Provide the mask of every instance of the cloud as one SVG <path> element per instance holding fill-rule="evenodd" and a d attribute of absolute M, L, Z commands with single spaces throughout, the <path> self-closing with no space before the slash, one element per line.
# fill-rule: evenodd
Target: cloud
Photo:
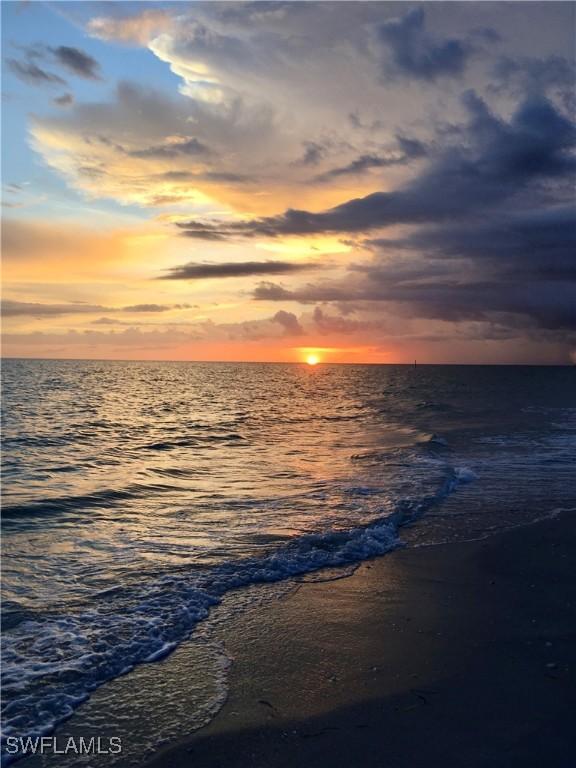
<path fill-rule="evenodd" d="M 106 309 L 99 305 L 81 304 L 83 303 L 71 304 L 47 304 L 32 302 L 24 302 L 8 300 L 2 300 L 1 312 L 4 317 L 20 317 L 24 316 L 39 317 L 54 317 L 69 314 L 87 314 L 104 311 Z"/>
<path fill-rule="evenodd" d="M 351 302 L 358 306 L 364 303 L 380 303 L 399 308 L 407 317 L 424 318 L 454 322 L 475 320 L 497 322 L 503 327 L 532 332 L 537 336 L 539 331 L 558 331 L 560 340 L 564 338 L 567 331 L 576 332 L 576 284 L 551 280 L 506 280 L 498 273 L 489 278 L 483 275 L 464 275 L 457 277 L 452 273 L 443 278 L 430 276 L 425 269 L 411 281 L 401 270 L 397 274 L 395 268 L 376 263 L 364 268 L 362 278 L 341 283 L 311 284 L 291 291 L 272 283 L 261 283 L 254 292 L 254 299 L 270 301 L 293 301 L 304 304 L 320 302 Z"/>
<path fill-rule="evenodd" d="M 354 199 L 323 212 L 290 209 L 281 215 L 221 226 L 195 222 L 180 225 L 197 231 L 216 232 L 223 236 L 255 236 L 304 235 L 337 232 L 360 232 L 397 224 L 416 224 L 497 209 L 506 200 L 512 205 L 523 196 L 536 206 L 563 192 L 545 188 L 547 184 L 553 182 L 569 184 L 576 165 L 573 152 L 576 145 L 576 129 L 573 123 L 549 101 L 541 97 L 528 98 L 518 106 L 508 123 L 491 112 L 484 101 L 473 92 L 467 92 L 462 99 L 469 116 L 468 123 L 458 131 L 458 143 L 445 147 L 421 173 L 403 187 L 391 192 L 376 192 L 361 198 Z"/>
<path fill-rule="evenodd" d="M 284 330 L 286 336 L 298 336 L 303 334 L 304 330 L 295 314 L 280 309 L 273 317 L 273 321 L 281 325 Z"/>
<path fill-rule="evenodd" d="M 304 141 L 303 143 L 304 151 L 300 159 L 295 161 L 295 165 L 305 166 L 316 166 L 324 159 L 329 150 L 328 144 L 312 141 Z"/>
<path fill-rule="evenodd" d="M 439 111 L 448 122 L 456 119 L 455 90 L 443 92 L 440 106 L 438 85 L 431 79 L 416 100 L 409 97 L 402 78 L 382 80 L 383 55 L 392 60 L 390 45 L 383 39 L 397 26 L 409 28 L 410 61 L 419 73 L 423 61 L 432 63 L 431 72 L 448 71 L 445 51 L 450 41 L 458 41 L 468 64 L 474 54 L 476 65 L 462 72 L 482 89 L 480 69 L 491 64 L 480 50 L 498 37 L 490 27 L 475 30 L 479 18 L 500 16 L 466 9 L 448 26 L 441 6 L 431 5 L 394 20 L 398 5 L 377 3 L 284 3 L 270 8 L 245 4 L 232 11 L 227 4 L 174 4 L 161 9 L 145 9 L 125 17 L 120 7 L 87 23 L 88 32 L 103 39 L 142 44 L 178 78 L 178 96 L 123 82 L 114 97 L 60 111 L 60 115 L 34 116 L 32 144 L 47 163 L 77 189 L 93 197 L 114 199 L 121 203 L 189 209 L 200 214 L 200 202 L 208 208 L 261 217 L 289 208 L 325 209 L 343 200 L 342 190 L 359 197 L 374 191 L 376 170 L 381 169 L 387 190 L 407 181 L 410 162 L 389 163 L 386 148 L 393 143 L 396 132 L 418 127 L 425 145 Z M 194 174 L 189 179 L 162 184 L 160 174 L 171 171 Z M 339 182 L 320 190 L 310 183 L 310 168 L 318 177 Z M 184 148 L 186 136 L 210 148 L 210 154 Z M 501 14 L 503 29 L 511 26 L 512 11 Z M 180 151 L 170 144 L 170 136 L 183 138 Z M 433 31 L 447 26 L 458 30 L 448 36 Z M 109 138 L 109 145 L 94 141 L 94 134 Z M 258 178 L 259 191 L 247 187 Z"/>
<path fill-rule="evenodd" d="M 91 322 L 92 325 L 108 325 L 113 326 L 120 325 L 124 325 L 123 321 L 117 319 L 105 317 L 102 317 L 92 321 Z"/>
<path fill-rule="evenodd" d="M 141 158 L 150 158 L 169 159 L 181 156 L 191 156 L 209 154 L 210 151 L 207 146 L 193 137 L 184 138 L 178 137 L 162 145 L 158 146 L 147 147 L 143 149 L 132 150 L 127 153 L 132 157 Z"/>
<path fill-rule="evenodd" d="M 159 313 L 177 309 L 187 309 L 192 306 L 188 304 L 163 305 L 151 303 L 145 303 L 143 304 L 139 304 L 122 307 L 121 311 L 125 312 L 148 313 Z"/>
<path fill-rule="evenodd" d="M 185 230 L 182 234 L 188 238 L 207 241 L 220 242 L 227 240 L 227 235 L 211 229 L 191 228 Z"/>
<path fill-rule="evenodd" d="M 242 193 L 247 201 L 253 195 L 237 192 L 261 175 L 261 154 L 266 144 L 269 118 L 261 112 L 236 109 L 233 114 L 223 113 L 187 99 L 176 99 L 149 88 L 132 83 L 120 82 L 112 101 L 77 103 L 67 110 L 41 117 L 36 115 L 31 120 L 31 143 L 47 164 L 63 176 L 71 185 L 93 197 L 110 197 L 121 202 L 148 206 L 193 204 L 200 211 L 202 203 L 214 210 L 214 196 L 225 206 L 228 199 L 236 200 Z M 281 184 L 279 177 L 274 176 L 273 184 Z"/>
<path fill-rule="evenodd" d="M 60 46 L 49 49 L 57 62 L 74 74 L 85 79 L 97 80 L 101 79 L 99 63 L 92 57 L 85 52 L 77 48 L 68 46 Z"/>
<path fill-rule="evenodd" d="M 59 97 L 54 98 L 53 101 L 56 105 L 63 107 L 69 106 L 74 103 L 74 99 L 73 95 L 69 93 L 65 93 Z"/>
<path fill-rule="evenodd" d="M 424 143 L 419 140 L 398 136 L 397 140 L 401 151 L 389 151 L 386 155 L 370 154 L 363 154 L 345 165 L 324 172 L 316 177 L 316 181 L 326 182 L 338 177 L 358 175 L 375 168 L 382 168 L 406 164 L 415 159 L 424 157 L 429 153 Z"/>
<path fill-rule="evenodd" d="M 66 80 L 45 68 L 44 63 L 61 66 L 76 75 L 90 80 L 101 80 L 100 67 L 97 61 L 86 53 L 74 47 L 64 46 L 52 47 L 40 45 L 33 46 L 15 46 L 24 53 L 24 59 L 7 58 L 7 63 L 12 72 L 23 81 L 33 85 L 63 86 L 67 84 Z M 61 104 L 71 102 L 57 102 Z M 38 62 L 43 62 L 41 66 Z"/>
<path fill-rule="evenodd" d="M 208 181 L 215 182 L 221 182 L 237 184 L 254 183 L 258 181 L 257 177 L 245 174 L 223 171 L 206 171 L 205 173 L 199 174 L 195 177 Z"/>
<path fill-rule="evenodd" d="M 385 157 L 369 154 L 364 154 L 344 166 L 337 167 L 323 173 L 316 177 L 316 181 L 325 182 L 342 176 L 355 175 L 363 173 L 374 168 L 380 168 L 403 163 L 405 160 L 401 157 L 395 157 L 393 156 Z"/>
<path fill-rule="evenodd" d="M 499 258 L 486 261 L 484 253 L 478 245 L 478 257 L 472 258 L 470 253 L 455 262 L 431 263 L 423 256 L 411 262 L 412 267 L 407 269 L 402 260 L 379 258 L 361 268 L 358 281 L 352 290 L 355 301 L 364 296 L 370 300 L 404 304 L 413 316 L 456 322 L 463 320 L 497 320 L 501 325 L 512 328 L 559 331 L 561 338 L 565 332 L 576 331 L 576 276 L 573 269 L 570 277 L 564 269 L 561 274 L 547 267 L 548 255 L 534 260 L 523 269 L 520 263 L 510 266 L 506 261 L 506 241 L 501 244 Z"/>
<path fill-rule="evenodd" d="M 161 32 L 167 31 L 173 26 L 174 20 L 171 12 L 160 9 L 150 9 L 129 16 L 113 17 L 95 17 L 88 22 L 87 28 L 90 34 L 100 39 L 124 43 L 146 45 L 150 40 Z"/>
<path fill-rule="evenodd" d="M 88 23 L 89 32 L 103 39 L 146 45 L 147 53 L 129 54 L 135 60 L 148 56 L 158 73 L 171 71 L 161 91 L 147 86 L 144 72 L 127 72 L 141 83 L 123 82 L 86 101 L 81 88 L 66 109 L 36 107 L 29 142 L 47 165 L 89 199 L 84 208 L 97 209 L 99 197 L 131 206 L 163 207 L 148 239 L 121 235 L 110 245 L 95 219 L 90 232 L 73 242 L 63 225 L 50 238 L 24 233 L 8 260 L 15 296 L 58 301 L 70 310 L 69 298 L 83 298 L 99 311 L 90 317 L 69 311 L 71 324 L 162 324 L 181 297 L 210 296 L 201 312 L 218 319 L 232 311 L 247 322 L 197 325 L 181 340 L 270 338 L 287 343 L 289 334 L 344 335 L 365 334 L 370 343 L 395 321 L 432 340 L 442 335 L 457 344 L 470 338 L 566 340 L 573 331 L 573 190 L 575 138 L 568 95 L 573 79 L 568 29 L 573 13 L 567 6 L 463 4 L 456 14 L 440 3 L 414 10 L 391 3 L 194 3 L 144 9 L 128 18 L 120 5 Z M 44 46 L 25 61 L 54 72 L 54 53 Z M 47 278 L 50 288 L 24 292 L 32 262 L 36 280 Z M 330 242 L 343 246 L 325 264 Z M 270 262 L 251 247 L 269 249 Z M 45 321 L 33 327 L 68 324 Z M 185 282 L 213 278 L 211 284 Z M 136 278 L 126 293 L 130 273 Z"/>
<path fill-rule="evenodd" d="M 327 182 L 322 193 L 310 183 L 310 168 L 324 181 L 338 180 L 340 189 L 348 188 L 359 196 L 375 188 L 369 169 L 390 168 L 396 184 L 415 147 L 400 146 L 398 164 L 383 147 L 392 146 L 398 129 L 393 115 L 403 116 L 406 102 L 401 83 L 383 85 L 379 74 L 382 45 L 374 45 L 378 30 L 394 12 L 394 5 L 333 3 L 283 4 L 266 11 L 264 6 L 243 5 L 240 13 L 215 3 L 180 4 L 122 17 L 120 10 L 88 22 L 88 33 L 110 40 L 140 42 L 180 79 L 177 99 L 136 84 L 120 83 L 114 99 L 78 105 L 57 115 L 33 117 L 33 145 L 47 163 L 77 189 L 96 197 L 149 206 L 196 207 L 200 197 L 212 209 L 215 202 L 239 212 L 265 215 L 294 205 L 314 207 L 332 205 L 340 198 Z M 362 115 L 362 125 L 377 127 L 381 141 L 351 125 L 349 114 Z M 162 185 L 161 172 L 192 173 L 193 177 Z M 241 186 L 258 179 L 259 192 Z M 94 136 L 104 136 L 110 143 L 95 142 Z M 435 104 L 433 92 L 426 99 L 426 103 Z M 341 159 L 336 163 L 329 158 L 337 154 Z M 428 10 L 431 21 L 437 12 Z"/>
<path fill-rule="evenodd" d="M 139 359 L 166 352 L 170 358 L 176 350 L 181 349 L 183 359 L 190 359 L 190 354 L 202 349 L 210 355 L 220 347 L 226 348 L 229 356 L 231 349 L 236 349 L 238 344 L 269 340 L 274 340 L 274 348 L 281 338 L 293 336 L 282 324 L 272 318 L 265 318 L 261 320 L 219 324 L 207 322 L 184 325 L 178 328 L 172 327 L 142 330 L 135 325 L 110 329 L 90 328 L 82 330 L 56 331 L 39 331 L 3 334 L 4 350 L 12 355 L 14 349 L 19 349 L 25 355 L 43 356 L 48 353 L 66 357 L 100 356 L 124 359 L 128 356 Z M 111 324 L 101 322 L 97 324 L 104 327 Z M 235 344 L 227 346 L 228 341 Z"/>
<path fill-rule="evenodd" d="M 312 317 L 315 328 L 324 335 L 341 334 L 352 334 L 363 333 L 376 330 L 384 324 L 381 318 L 376 321 L 371 321 L 359 320 L 336 315 L 332 315 L 323 310 L 321 307 L 317 306 L 314 310 Z"/>
<path fill-rule="evenodd" d="M 236 277 L 248 277 L 256 275 L 273 275 L 294 273 L 320 267 L 316 264 L 297 262 L 267 261 L 265 262 L 226 262 L 207 264 L 209 263 L 191 263 L 170 269 L 168 273 L 160 278 L 166 280 L 189 280 L 216 279 Z"/>
<path fill-rule="evenodd" d="M 264 6 L 243 5 L 241 12 L 232 12 L 230 8 L 201 3 L 173 5 L 159 13 L 147 11 L 122 18 L 116 11 L 88 22 L 88 33 L 110 40 L 137 41 L 144 45 L 179 78 L 180 99 L 168 99 L 165 93 L 157 95 L 156 119 L 147 116 L 146 105 L 138 105 L 124 83 L 115 103 L 90 104 L 90 109 L 70 109 L 65 119 L 35 118 L 34 145 L 47 161 L 77 187 L 91 195 L 111 197 L 124 203 L 175 206 L 195 202 L 199 192 L 238 211 L 254 210 L 254 201 L 262 213 L 278 210 L 277 199 L 297 195 L 302 204 L 316 192 L 301 185 L 311 167 L 321 173 L 329 152 L 345 150 L 344 160 L 375 152 L 361 136 L 352 145 L 348 138 L 352 130 L 342 112 L 342 94 L 348 94 L 346 111 L 357 106 L 365 115 L 367 104 L 371 112 L 382 95 L 372 48 L 374 29 L 382 20 L 382 7 L 366 3 L 353 8 L 346 4 L 283 4 L 266 11 Z M 203 167 L 190 167 L 188 156 L 165 143 L 168 136 L 187 136 L 193 125 L 193 137 L 211 149 L 211 154 L 190 153 Z M 160 163 L 166 171 L 193 172 L 194 191 L 182 182 L 179 189 L 159 189 Z M 87 150 L 78 137 L 97 133 L 108 137 L 117 147 L 92 144 Z M 79 168 L 96 167 L 106 172 L 97 179 L 86 177 Z M 239 186 L 255 179 L 262 185 L 257 195 Z M 164 127 L 162 134 L 150 135 L 161 114 Z M 358 189 L 357 179 L 341 177 L 341 186 L 348 184 Z M 97 113 L 109 119 L 106 126 Z M 126 150 L 123 159 L 118 146 Z"/>
<path fill-rule="evenodd" d="M 446 40 L 435 39 L 428 35 L 425 28 L 426 17 L 424 9 L 420 7 L 409 11 L 402 17 L 386 22 L 379 27 L 379 39 L 390 55 L 390 61 L 384 63 L 384 72 L 401 75 L 423 81 L 433 81 L 441 77 L 458 77 L 462 75 L 474 50 L 470 37 L 444 39 Z"/>
<path fill-rule="evenodd" d="M 470 91 L 463 98 L 469 121 L 453 128 L 456 140 L 434 153 L 428 166 L 403 187 L 389 192 L 378 192 L 319 213 L 289 209 L 282 215 L 229 226 L 227 236 L 242 234 L 275 236 L 332 232 L 365 232 L 401 224 L 410 227 L 405 234 L 366 240 L 363 245 L 373 253 L 372 260 L 350 264 L 347 279 L 309 283 L 293 289 L 274 282 L 261 282 L 252 293 L 255 300 L 309 304 L 322 302 L 367 306 L 378 304 L 406 316 L 456 323 L 477 322 L 487 324 L 503 337 L 522 336 L 565 343 L 576 331 L 576 211 L 573 204 L 572 181 L 575 169 L 576 130 L 572 122 L 553 102 L 540 95 L 529 95 L 517 107 L 508 121 L 494 114 L 478 96 Z"/>
<path fill-rule="evenodd" d="M 61 86 L 67 84 L 66 81 L 57 75 L 42 68 L 32 61 L 20 61 L 12 58 L 8 58 L 7 63 L 11 71 L 20 79 L 28 84 L 37 85 Z"/>
<path fill-rule="evenodd" d="M 430 153 L 425 143 L 420 140 L 397 134 L 396 139 L 402 152 L 407 160 L 425 157 Z"/>
<path fill-rule="evenodd" d="M 79 315 L 106 312 L 149 313 L 161 313 L 176 309 L 186 309 L 192 305 L 184 304 L 161 305 L 157 304 L 139 304 L 114 308 L 80 302 L 67 304 L 30 302 L 24 302 L 12 300 L 3 300 L 1 304 L 1 314 L 5 317 L 57 317 L 65 315 Z"/>
<path fill-rule="evenodd" d="M 306 300 L 303 296 L 304 292 L 299 290 L 297 293 L 290 291 L 279 285 L 268 281 L 263 281 L 258 284 L 253 293 L 253 297 L 257 300 L 267 300 L 272 301 L 289 300 L 306 302 Z M 314 302 L 316 299 L 312 299 Z"/>
<path fill-rule="evenodd" d="M 379 300 L 378 295 L 367 288 L 363 289 L 355 288 L 351 282 L 325 282 L 307 285 L 301 288 L 290 290 L 281 285 L 268 281 L 261 281 L 253 291 L 253 299 L 267 301 L 293 301 L 304 304 L 309 304 L 319 302 L 343 302 Z"/>
<path fill-rule="evenodd" d="M 370 246 L 393 251 L 404 248 L 433 257 L 436 262 L 446 260 L 463 259 L 479 264 L 482 268 L 496 270 L 510 279 L 525 278 L 576 281 L 576 211 L 573 206 L 563 205 L 548 209 L 507 213 L 499 212 L 488 218 L 480 217 L 462 222 L 447 223 L 441 226 L 422 228 L 402 239 L 380 239 L 369 241 Z"/>
<path fill-rule="evenodd" d="M 544 94 L 549 90 L 574 90 L 576 83 L 576 72 L 574 62 L 564 57 L 555 55 L 543 57 L 500 55 L 496 60 L 492 69 L 492 79 L 491 88 L 497 91 L 510 87 L 514 93 L 524 93 L 528 92 Z"/>

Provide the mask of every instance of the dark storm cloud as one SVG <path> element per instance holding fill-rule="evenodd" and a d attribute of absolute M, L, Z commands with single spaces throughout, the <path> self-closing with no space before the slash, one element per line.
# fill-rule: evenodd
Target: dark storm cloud
<path fill-rule="evenodd" d="M 549 280 L 567 280 L 576 281 L 576 210 L 568 205 L 547 209 L 508 214 L 496 214 L 492 217 L 435 227 L 426 227 L 401 240 L 376 239 L 368 242 L 371 247 L 393 250 L 400 248 L 408 248 L 416 252 L 427 254 L 438 260 L 453 259 L 466 259 L 486 268 L 497 269 L 506 276 L 543 278 Z"/>
<path fill-rule="evenodd" d="M 42 68 L 32 61 L 21 61 L 11 58 L 6 60 L 9 68 L 17 77 L 27 83 L 34 85 L 66 85 L 66 81 L 57 75 Z"/>
<path fill-rule="evenodd" d="M 451 321 L 469 320 L 498 321 L 508 326 L 576 333 L 576 267 L 574 262 L 576 221 L 573 211 L 550 216 L 549 221 L 525 220 L 516 222 L 516 231 L 509 232 L 504 220 L 496 225 L 478 226 L 468 232 L 466 226 L 419 233 L 402 245 L 419 250 L 438 251 L 439 258 L 434 260 L 421 256 L 414 261 L 376 257 L 366 264 L 352 266 L 349 278 L 340 282 L 310 283 L 292 290 L 271 282 L 260 282 L 253 294 L 254 299 L 270 301 L 292 301 L 304 304 L 320 302 L 361 303 L 385 302 L 408 309 L 411 316 Z"/>
<path fill-rule="evenodd" d="M 95 59 L 83 51 L 74 47 L 64 46 L 59 46 L 55 48 L 49 48 L 57 62 L 76 75 L 86 79 L 100 80 L 100 65 Z"/>
<path fill-rule="evenodd" d="M 326 182 L 339 177 L 361 174 L 375 168 L 382 168 L 397 165 L 405 165 L 414 159 L 421 158 L 427 155 L 428 151 L 425 144 L 415 139 L 398 136 L 397 139 L 400 151 L 395 153 L 390 152 L 384 155 L 372 154 L 364 154 L 347 164 L 327 171 L 317 176 L 315 181 Z"/>
<path fill-rule="evenodd" d="M 548 268 L 549 259 L 547 251 L 541 259 L 533 258 L 524 265 L 519 261 L 510 263 L 506 260 L 506 242 L 504 238 L 498 256 L 494 259 L 496 247 L 488 260 L 480 245 L 477 250 L 478 258 L 456 262 L 417 260 L 406 267 L 404 260 L 376 260 L 365 265 L 358 265 L 353 268 L 360 277 L 352 291 L 356 300 L 396 302 L 406 305 L 418 316 L 450 321 L 467 320 L 489 320 L 496 315 L 508 315 L 507 324 L 518 327 L 522 325 L 549 330 L 576 331 L 576 276 L 574 269 L 558 274 L 553 267 Z M 313 289 L 310 285 L 304 296 L 308 302 L 313 294 Z M 571 225 L 576 224 L 574 216 Z"/>
<path fill-rule="evenodd" d="M 465 38 L 435 39 L 425 32 L 425 13 L 423 8 L 416 8 L 397 19 L 390 20 L 379 27 L 379 39 L 390 55 L 390 62 L 384 64 L 384 73 L 395 74 L 426 81 L 433 81 L 441 77 L 459 77 L 464 71 L 470 57 L 475 51 L 474 38 L 479 38 L 477 34 Z M 498 36 L 491 30 L 483 30 L 483 38 L 489 42 L 490 32 L 493 41 Z"/>
<path fill-rule="evenodd" d="M 273 317 L 272 320 L 281 325 L 284 329 L 285 335 L 294 336 L 302 335 L 304 331 L 295 314 L 280 309 Z"/>
<path fill-rule="evenodd" d="M 576 84 L 576 70 L 574 62 L 560 56 L 536 57 L 512 57 L 503 55 L 497 58 L 492 70 L 492 89 L 497 91 L 506 88 L 515 87 L 523 92 L 532 91 L 544 92 L 551 88 L 573 89 Z"/>
<path fill-rule="evenodd" d="M 467 124 L 452 131 L 457 141 L 435 153 L 426 169 L 400 190 L 369 195 L 320 213 L 289 210 L 282 215 L 239 225 L 253 234 L 269 236 L 329 232 L 361 232 L 396 224 L 418 225 L 402 238 L 377 238 L 364 243 L 374 254 L 370 262 L 350 266 L 347 280 L 311 283 L 292 289 L 273 282 L 261 282 L 253 293 L 254 299 L 300 303 L 331 302 L 366 305 L 385 301 L 410 316 L 455 322 L 466 320 L 495 323 L 513 333 L 520 328 L 533 335 L 550 334 L 566 340 L 576 329 L 576 215 L 573 205 L 576 135 L 574 124 L 547 98 L 533 94 L 521 102 L 508 122 L 494 115 L 474 93 L 467 93 L 463 100 L 470 116 Z"/>
<path fill-rule="evenodd" d="M 288 274 L 318 268 L 318 264 L 273 261 L 265 262 L 240 262 L 218 263 L 192 263 L 172 268 L 168 273 L 158 279 L 175 280 L 194 280 L 214 278 L 247 277 L 255 275 L 265 275 Z"/>
<path fill-rule="evenodd" d="M 408 304 L 419 316 L 449 321 L 470 320 L 489 320 L 499 315 L 508 315 L 506 323 L 514 327 L 525 327 L 530 326 L 546 330 L 576 331 L 576 284 L 560 283 L 556 281 L 538 281 L 537 285 L 530 280 L 516 281 L 503 281 L 499 275 L 495 279 L 463 283 L 457 280 L 410 286 L 394 286 L 388 293 L 388 300 Z M 384 294 L 380 300 L 387 300 Z"/>
<path fill-rule="evenodd" d="M 428 149 L 425 143 L 417 139 L 407 137 L 401 135 L 397 135 L 396 138 L 400 148 L 407 160 L 425 157 L 428 153 Z"/>
<path fill-rule="evenodd" d="M 361 174 L 374 168 L 380 168 L 395 165 L 402 164 L 406 162 L 404 158 L 391 156 L 388 157 L 371 154 L 364 154 L 344 166 L 335 168 L 317 176 L 315 180 L 321 182 L 327 182 L 339 177 Z"/>
<path fill-rule="evenodd" d="M 311 141 L 303 142 L 304 151 L 302 157 L 295 162 L 294 165 L 299 166 L 316 166 L 323 160 L 327 153 L 329 148 L 327 144 Z"/>
<path fill-rule="evenodd" d="M 576 127 L 548 100 L 542 97 L 530 97 L 520 104 L 508 123 L 491 113 L 485 102 L 472 92 L 467 92 L 462 99 L 469 115 L 469 123 L 457 132 L 461 140 L 438 153 L 423 172 L 405 186 L 393 192 L 378 192 L 352 200 L 323 212 L 289 209 L 283 214 L 225 226 L 194 222 L 179 226 L 198 232 L 216 232 L 222 236 L 260 236 L 302 235 L 335 232 L 359 232 L 395 224 L 423 223 L 497 210 L 506 202 L 510 209 L 530 201 L 533 206 L 543 204 L 559 193 L 550 184 L 569 184 L 576 167 L 573 151 L 576 145 Z"/>
<path fill-rule="evenodd" d="M 510 327 L 532 327 L 536 330 L 576 331 L 576 282 L 560 282 L 556 280 L 538 280 L 537 284 L 531 278 L 507 280 L 497 273 L 490 279 L 485 279 L 480 275 L 468 278 L 451 276 L 434 279 L 426 274 L 419 279 L 409 279 L 394 269 L 376 263 L 364 269 L 362 279 L 341 284 L 310 284 L 295 290 L 288 290 L 274 283 L 261 283 L 254 292 L 254 299 L 272 301 L 292 301 L 304 304 L 320 302 L 383 302 L 402 307 L 411 316 L 452 322 L 466 320 L 491 321 L 497 318 Z"/>

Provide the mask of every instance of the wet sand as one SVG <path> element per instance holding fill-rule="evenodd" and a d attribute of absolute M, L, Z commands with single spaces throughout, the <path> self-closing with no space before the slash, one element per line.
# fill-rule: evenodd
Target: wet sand
<path fill-rule="evenodd" d="M 223 640 L 233 660 L 228 701 L 214 720 L 206 727 L 158 753 L 146 768 L 304 768 L 372 766 L 380 768 L 576 768 L 576 517 L 568 513 L 560 517 L 470 543 L 401 550 L 362 565 L 353 576 L 341 580 L 300 584 L 290 595 L 267 606 L 250 609 L 230 622 Z"/>

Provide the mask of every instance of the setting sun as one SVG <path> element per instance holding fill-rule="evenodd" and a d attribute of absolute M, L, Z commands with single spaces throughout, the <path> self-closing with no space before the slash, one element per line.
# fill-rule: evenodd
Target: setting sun
<path fill-rule="evenodd" d="M 313 366 L 319 363 L 320 361 L 318 355 L 314 354 L 308 354 L 306 358 L 306 363 L 309 365 Z"/>

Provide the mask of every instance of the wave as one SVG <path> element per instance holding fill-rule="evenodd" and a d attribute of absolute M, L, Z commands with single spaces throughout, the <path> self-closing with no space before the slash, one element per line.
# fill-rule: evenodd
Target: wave
<path fill-rule="evenodd" d="M 22 622 L 3 638 L 3 687 L 5 700 L 3 738 L 44 735 L 65 719 L 100 685 L 131 670 L 138 664 L 159 660 L 170 653 L 229 591 L 255 584 L 278 582 L 329 567 L 349 566 L 400 547 L 399 529 L 412 523 L 463 483 L 473 479 L 473 473 L 465 468 L 451 469 L 435 493 L 417 500 L 400 502 L 393 513 L 360 527 L 303 535 L 264 556 L 226 562 L 206 570 L 191 569 L 163 575 L 150 584 L 143 581 L 99 595 L 90 609 L 75 613 L 55 614 Z"/>
<path fill-rule="evenodd" d="M 19 504 L 8 504 L 2 506 L 2 527 L 8 527 L 24 518 L 58 514 L 64 512 L 77 511 L 97 507 L 104 507 L 109 508 L 119 503 L 132 499 L 146 497 L 151 493 L 173 492 L 175 488 L 171 485 L 151 484 L 139 484 L 135 483 L 125 488 L 115 489 L 107 489 L 86 494 L 75 494 Z"/>
<path fill-rule="evenodd" d="M 240 434 L 236 433 L 219 434 L 215 433 L 208 436 L 198 435 L 186 438 L 182 438 L 172 441 L 160 441 L 140 446 L 139 450 L 160 451 L 168 451 L 181 448 L 203 446 L 210 443 L 218 443 L 235 444 L 247 439 Z"/>
<path fill-rule="evenodd" d="M 424 435 L 424 437 L 417 443 L 423 446 L 442 447 L 447 447 L 448 443 L 445 438 L 435 433 Z"/>

